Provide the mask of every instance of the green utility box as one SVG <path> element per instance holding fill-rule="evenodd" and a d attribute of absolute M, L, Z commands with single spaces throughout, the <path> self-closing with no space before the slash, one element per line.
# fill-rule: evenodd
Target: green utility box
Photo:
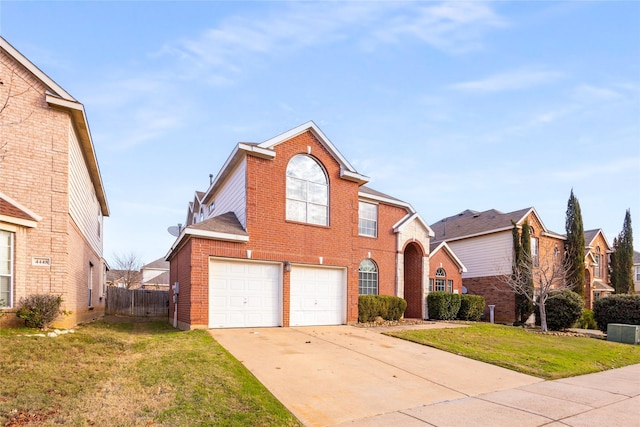
<path fill-rule="evenodd" d="M 607 324 L 607 340 L 616 342 L 632 344 L 640 344 L 640 325 L 616 324 Z"/>

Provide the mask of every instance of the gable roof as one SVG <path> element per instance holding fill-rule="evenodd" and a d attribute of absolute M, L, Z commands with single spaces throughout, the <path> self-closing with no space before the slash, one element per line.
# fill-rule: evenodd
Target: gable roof
<path fill-rule="evenodd" d="M 0 35 L 0 47 L 6 54 L 10 56 L 43 84 L 47 89 L 45 96 L 45 100 L 52 108 L 61 109 L 69 113 L 77 131 L 79 143 L 84 155 L 86 165 L 98 199 L 103 216 L 109 216 L 109 209 L 97 159 L 85 111 L 84 106 L 80 103 L 53 80 L 43 72 L 2 37 Z"/>
<path fill-rule="evenodd" d="M 363 184 L 369 181 L 369 178 L 358 173 L 327 137 L 313 121 L 309 121 L 292 129 L 265 141 L 257 145 L 258 148 L 271 150 L 277 145 L 305 132 L 310 131 L 315 137 L 329 152 L 340 165 L 341 169 L 340 174 L 342 178 Z"/>
<path fill-rule="evenodd" d="M 559 238 L 564 238 L 562 235 L 551 232 L 545 227 L 540 217 L 533 206 L 526 208 L 506 213 L 493 209 L 482 212 L 471 210 L 466 210 L 456 215 L 445 218 L 431 225 L 431 227 L 435 234 L 434 241 L 448 241 L 457 240 L 504 231 L 513 229 L 512 221 L 520 226 L 531 213 L 535 216 L 542 226 L 542 232 L 549 235 Z"/>
<path fill-rule="evenodd" d="M 610 250 L 611 246 L 610 246 L 606 237 L 602 229 L 592 229 L 594 230 L 590 230 L 584 231 L 585 245 L 588 248 L 592 247 L 595 240 L 600 233 L 606 245 L 605 251 Z"/>
<path fill-rule="evenodd" d="M 461 272 L 467 272 L 467 269 L 462 262 L 455 254 L 445 241 L 438 243 L 430 243 L 430 257 L 437 253 L 438 251 L 443 250 L 448 253 L 450 257 L 458 266 Z"/>
<path fill-rule="evenodd" d="M 37 227 L 37 222 L 41 221 L 43 217 L 41 217 L 12 199 L 0 192 L 0 221 L 32 228 Z"/>
<path fill-rule="evenodd" d="M 369 178 L 357 172 L 353 167 L 335 147 L 313 121 L 309 121 L 292 129 L 265 141 L 261 143 L 256 143 L 242 142 L 238 143 L 216 176 L 212 179 L 209 187 L 201 199 L 201 203 L 208 203 L 210 198 L 244 157 L 248 155 L 266 159 L 271 159 L 275 158 L 275 154 L 274 147 L 292 138 L 305 132 L 310 131 L 319 142 L 319 143 L 325 147 L 332 156 L 340 165 L 340 172 L 341 178 L 356 182 L 363 184 L 369 181 Z"/>
<path fill-rule="evenodd" d="M 159 258 L 141 267 L 143 268 L 140 269 L 169 269 L 169 263 L 163 258 Z"/>

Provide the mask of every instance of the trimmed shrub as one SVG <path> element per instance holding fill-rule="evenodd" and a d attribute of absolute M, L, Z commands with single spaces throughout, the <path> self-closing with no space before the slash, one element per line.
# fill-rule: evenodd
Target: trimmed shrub
<path fill-rule="evenodd" d="M 594 317 L 600 330 L 606 332 L 609 323 L 616 323 L 634 325 L 640 325 L 640 294 L 622 294 L 618 295 L 613 295 L 595 300 L 593 306 Z"/>
<path fill-rule="evenodd" d="M 597 324 L 595 320 L 593 311 L 588 309 L 583 309 L 582 314 L 574 326 L 575 328 L 584 329 L 597 329 Z"/>
<path fill-rule="evenodd" d="M 65 313 L 60 308 L 62 301 L 61 295 L 39 294 L 34 294 L 20 299 L 16 316 L 24 320 L 26 326 L 34 327 L 42 329 L 46 329 L 58 316 Z"/>
<path fill-rule="evenodd" d="M 462 294 L 460 297 L 460 308 L 457 314 L 457 318 L 461 320 L 472 321 L 479 321 L 484 311 L 486 303 L 484 297 L 478 295 L 474 295 Z"/>
<path fill-rule="evenodd" d="M 396 321 L 403 317 L 407 304 L 405 300 L 401 298 L 393 296 L 369 295 L 360 295 L 358 301 L 358 322 L 364 323 L 374 321 L 378 316 L 383 318 L 385 320 L 391 320 Z"/>
<path fill-rule="evenodd" d="M 427 298 L 429 317 L 430 319 L 443 320 L 452 320 L 456 318 L 461 305 L 461 299 L 459 294 L 457 294 L 446 292 L 430 292 Z"/>
<path fill-rule="evenodd" d="M 554 293 L 548 298 L 545 305 L 547 320 L 547 326 L 549 330 L 557 331 L 565 329 L 571 328 L 582 315 L 582 310 L 584 306 L 584 302 L 581 296 L 574 292 L 569 290 L 563 290 Z M 539 318 L 539 310 L 536 306 L 536 319 Z M 538 319 L 535 323 L 538 324 Z"/>

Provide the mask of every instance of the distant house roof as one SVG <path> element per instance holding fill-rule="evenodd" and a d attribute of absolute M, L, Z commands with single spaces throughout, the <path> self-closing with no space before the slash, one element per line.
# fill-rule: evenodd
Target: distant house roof
<path fill-rule="evenodd" d="M 164 269 L 169 270 L 170 264 L 169 262 L 165 261 L 165 259 L 163 258 L 159 258 L 143 266 L 142 269 Z"/>
<path fill-rule="evenodd" d="M 602 229 L 592 229 L 594 230 L 590 230 L 584 231 L 585 242 L 585 246 L 588 247 L 592 246 L 592 245 L 598 234 L 601 234 L 607 247 L 606 246 L 606 250 L 608 250 L 612 247 L 609 244 L 607 239 Z"/>
<path fill-rule="evenodd" d="M 441 220 L 431 225 L 431 228 L 435 234 L 434 241 L 453 240 L 507 230 L 513 228 L 512 221 L 520 225 L 531 211 L 535 212 L 534 207 L 530 207 L 506 213 L 493 209 L 482 212 L 471 210 L 466 210 L 456 215 Z M 536 212 L 538 219 L 542 222 Z"/>
<path fill-rule="evenodd" d="M 170 275 L 169 271 L 166 271 L 148 280 L 143 283 L 143 287 L 144 286 L 168 285 L 170 280 Z"/>
<path fill-rule="evenodd" d="M 613 292 L 616 290 L 602 282 L 598 281 L 594 281 L 593 284 L 593 289 L 598 291 L 602 291 Z"/>
<path fill-rule="evenodd" d="M 18 225 L 27 226 L 25 227 L 35 228 L 37 224 L 42 218 L 17 202 L 0 192 L 0 221 L 2 221 Z"/>

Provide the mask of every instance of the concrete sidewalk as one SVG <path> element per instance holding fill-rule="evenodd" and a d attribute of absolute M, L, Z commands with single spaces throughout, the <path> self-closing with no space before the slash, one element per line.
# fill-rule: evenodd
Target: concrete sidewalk
<path fill-rule="evenodd" d="M 618 369 L 576 377 L 527 385 L 508 390 L 499 391 L 387 413 L 340 424 L 340 426 L 432 426 L 445 427 L 490 426 L 494 427 L 559 426 L 601 426 L 634 427 L 640 426 L 640 364 Z"/>
<path fill-rule="evenodd" d="M 640 365 L 589 375 L 554 381 L 547 381 L 417 344 L 382 335 L 379 329 L 367 329 L 348 326 L 325 327 L 236 329 L 210 330 L 217 341 L 235 356 L 306 426 L 413 426 L 540 426 L 544 425 L 559 426 L 607 425 L 640 427 Z M 415 326 L 411 328 L 453 327 L 457 326 L 445 323 Z"/>

